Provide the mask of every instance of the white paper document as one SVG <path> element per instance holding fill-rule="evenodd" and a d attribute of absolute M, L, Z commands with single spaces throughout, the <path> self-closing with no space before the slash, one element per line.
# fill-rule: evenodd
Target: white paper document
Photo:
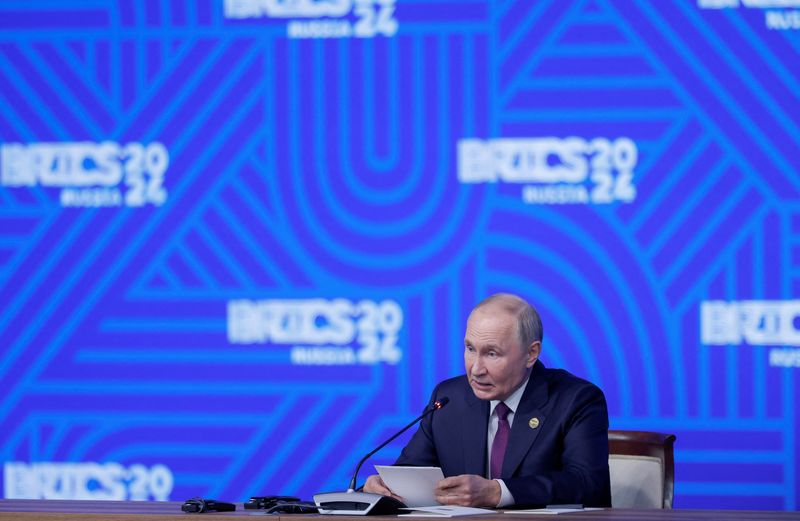
<path fill-rule="evenodd" d="M 549 507 L 547 508 L 519 510 L 509 510 L 508 513 L 517 514 L 553 515 L 565 513 L 583 512 L 586 511 L 603 510 L 603 508 L 590 507 L 582 508 L 569 508 Z"/>
<path fill-rule="evenodd" d="M 439 505 L 435 498 L 435 485 L 444 478 L 441 468 L 435 467 L 380 466 L 376 464 L 375 468 L 383 481 L 396 495 L 402 497 L 405 504 L 409 507 L 426 507 Z"/>
<path fill-rule="evenodd" d="M 404 509 L 410 512 L 406 514 L 400 514 L 400 516 L 415 517 L 451 517 L 475 515 L 488 514 L 497 514 L 496 510 L 469 507 L 446 505 L 437 505 L 439 506 L 420 507 Z"/>

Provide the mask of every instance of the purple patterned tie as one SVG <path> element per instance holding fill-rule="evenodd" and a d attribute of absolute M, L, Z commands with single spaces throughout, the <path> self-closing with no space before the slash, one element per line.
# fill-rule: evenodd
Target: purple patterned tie
<path fill-rule="evenodd" d="M 508 442 L 510 431 L 510 426 L 507 417 L 511 410 L 504 402 L 500 402 L 495 408 L 498 418 L 498 427 L 492 445 L 491 452 L 490 475 L 491 479 L 496 479 L 501 477 L 503 462 Z"/>

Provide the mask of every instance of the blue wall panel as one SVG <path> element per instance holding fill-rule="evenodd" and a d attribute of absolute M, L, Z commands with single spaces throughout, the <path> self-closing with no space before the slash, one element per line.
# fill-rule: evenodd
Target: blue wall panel
<path fill-rule="evenodd" d="M 542 360 L 596 382 L 608 396 L 612 427 L 676 433 L 676 507 L 796 509 L 800 498 L 797 407 L 800 355 L 800 10 L 741 1 L 308 0 L 6 1 L 0 4 L 0 452 L 3 497 L 87 498 L 180 500 L 197 495 L 233 500 L 278 493 L 302 495 L 344 488 L 359 457 L 419 413 L 437 381 L 463 372 L 461 347 L 466 316 L 477 301 L 496 291 L 515 291 L 539 307 L 546 328 Z M 404 443 L 400 438 L 372 460 L 391 463 Z"/>

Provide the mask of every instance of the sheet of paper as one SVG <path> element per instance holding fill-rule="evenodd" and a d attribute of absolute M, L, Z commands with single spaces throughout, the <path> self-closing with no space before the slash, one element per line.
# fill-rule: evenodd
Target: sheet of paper
<path fill-rule="evenodd" d="M 407 514 L 399 514 L 406 517 L 451 517 L 475 515 L 488 514 L 495 514 L 499 512 L 489 509 L 447 505 L 434 506 L 413 508 L 403 509 L 411 511 Z"/>
<path fill-rule="evenodd" d="M 375 468 L 386 485 L 397 495 L 403 498 L 403 502 L 409 507 L 433 506 L 438 505 L 434 491 L 436 483 L 444 478 L 441 468 L 437 467 L 421 467 L 387 466 L 376 465 Z"/>
<path fill-rule="evenodd" d="M 563 508 L 551 507 L 549 508 L 530 509 L 518 510 L 508 510 L 507 513 L 518 514 L 552 515 L 567 513 L 582 512 L 586 511 L 603 510 L 603 508 L 592 507 L 580 508 Z"/>

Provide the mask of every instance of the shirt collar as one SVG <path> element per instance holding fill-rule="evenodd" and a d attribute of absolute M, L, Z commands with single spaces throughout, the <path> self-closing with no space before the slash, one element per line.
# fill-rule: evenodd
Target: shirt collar
<path fill-rule="evenodd" d="M 531 372 L 529 372 L 523 383 L 506 399 L 502 401 L 508 406 L 512 413 L 515 413 L 530 378 Z M 490 415 L 493 414 L 496 407 L 500 402 L 500 400 L 490 400 Z"/>

